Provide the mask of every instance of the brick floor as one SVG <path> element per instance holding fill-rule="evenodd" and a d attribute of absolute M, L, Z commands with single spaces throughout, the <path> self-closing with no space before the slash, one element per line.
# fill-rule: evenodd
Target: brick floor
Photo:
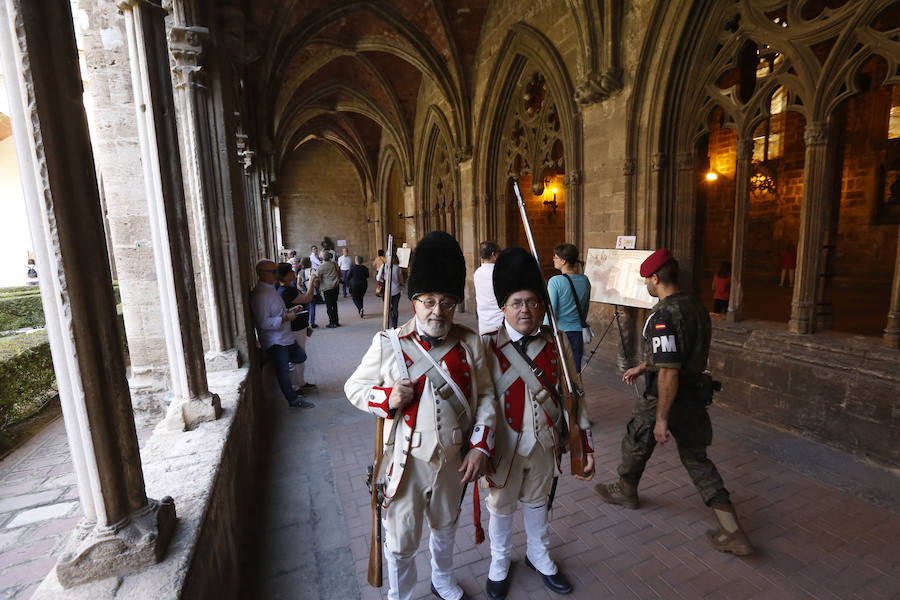
<path fill-rule="evenodd" d="M 594 483 L 615 473 L 622 433 L 634 400 L 609 367 L 597 361 L 585 373 L 600 478 L 589 484 L 561 477 L 551 527 L 551 553 L 577 586 L 570 598 L 707 598 L 740 599 L 819 598 L 900 599 L 900 477 L 830 449 L 741 418 L 718 406 L 712 409 L 716 440 L 709 453 L 720 468 L 751 538 L 760 547 L 757 555 L 743 559 L 717 553 L 706 546 L 702 534 L 714 524 L 680 464 L 673 444 L 658 448 L 641 484 L 642 510 L 630 511 L 603 504 L 592 490 Z M 371 516 L 364 475 L 374 441 L 374 419 L 351 406 L 343 396 L 343 382 L 358 362 L 380 324 L 380 309 L 370 294 L 366 319 L 359 319 L 349 299 L 339 301 L 342 327 L 330 331 L 321 326 L 309 340 L 307 378 L 320 386 L 309 398 L 318 404 L 313 410 L 289 410 L 274 388 L 267 399 L 274 421 L 265 490 L 261 490 L 262 521 L 254 559 L 245 566 L 243 598 L 384 599 L 387 589 L 375 590 L 366 583 Z M 62 543 L 81 514 L 76 504 L 64 518 L 42 520 L 20 527 L 8 527 L 18 513 L 78 500 L 61 419 L 56 421 L 0 464 L 0 599 L 27 598 L 53 565 Z M 465 501 L 456 543 L 457 577 L 471 598 L 481 600 L 490 558 L 488 544 L 475 545 L 470 491 Z M 520 515 L 515 519 L 512 600 L 553 598 L 536 575 L 523 566 L 524 534 Z M 417 557 L 420 580 L 415 597 L 429 599 L 427 549 Z M 409 304 L 401 302 L 401 318 L 410 316 Z M 458 315 L 458 321 L 471 322 L 471 315 Z"/>
<path fill-rule="evenodd" d="M 822 482 L 833 478 L 814 464 L 820 455 L 832 456 L 833 450 L 747 420 L 717 406 L 711 409 L 716 439 L 710 451 L 732 493 L 742 521 L 760 551 L 747 559 L 719 553 L 706 546 L 704 532 L 715 524 L 711 513 L 702 503 L 678 459 L 674 442 L 657 448 L 641 484 L 642 510 L 631 511 L 603 504 L 593 490 L 594 482 L 613 477 L 619 458 L 619 444 L 635 398 L 608 366 L 597 361 L 585 373 L 599 476 L 589 484 L 566 477 L 560 479 L 551 528 L 551 553 L 576 586 L 571 598 L 721 598 L 725 599 L 820 598 L 900 598 L 900 481 L 896 474 L 845 456 L 835 458 L 842 468 L 828 468 L 838 481 L 867 475 L 887 487 L 888 507 L 880 507 L 857 496 L 880 494 L 866 489 L 857 494 Z M 313 411 L 290 412 L 274 399 L 280 417 L 273 438 L 275 458 L 269 477 L 268 505 L 294 506 L 287 527 L 268 511 L 260 542 L 259 563 L 248 569 L 248 589 L 260 598 L 386 598 L 386 588 L 375 590 L 366 583 L 371 516 L 364 474 L 372 454 L 374 419 L 350 406 L 341 392 L 343 381 L 355 367 L 380 323 L 380 316 L 359 320 L 348 301 L 340 302 L 343 327 L 315 334 L 310 343 L 309 377 L 320 385 Z M 484 584 L 490 562 L 488 543 L 474 545 L 471 488 L 464 503 L 456 545 L 457 577 L 471 598 L 485 598 Z M 524 536 L 521 515 L 516 515 L 512 599 L 553 598 L 536 575 L 523 566 Z M 417 559 L 419 578 L 415 598 L 430 598 L 426 542 Z M 344 551 L 321 558 L 315 546 L 323 543 L 331 547 L 344 544 Z M 309 495 L 320 505 L 307 515 Z M 378 309 L 371 297 L 366 311 L 374 316 Z M 315 467 L 300 458 L 314 453 Z M 472 322 L 471 315 L 458 315 L 457 321 Z M 316 521 L 326 518 L 327 531 Z M 328 515 L 318 512 L 326 504 Z M 340 590 L 330 588 L 339 580 Z M 288 554 L 294 560 L 278 560 Z"/>

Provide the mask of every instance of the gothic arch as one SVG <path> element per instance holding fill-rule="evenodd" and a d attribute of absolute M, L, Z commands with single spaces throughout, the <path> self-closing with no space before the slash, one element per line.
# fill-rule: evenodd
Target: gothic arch
<path fill-rule="evenodd" d="M 458 170 L 449 125 L 445 116 L 438 106 L 432 104 L 427 111 L 417 147 L 416 155 L 423 158 L 418 161 L 416 179 L 418 230 L 424 232 L 436 229 L 442 229 L 457 237 L 460 233 L 461 213 Z"/>
<path fill-rule="evenodd" d="M 542 34 L 531 26 L 520 22 L 512 27 L 501 45 L 485 88 L 489 94 L 482 104 L 478 120 L 478 154 L 476 162 L 475 191 L 480 200 L 478 221 L 483 225 L 483 230 L 476 232 L 478 237 L 486 239 L 503 239 L 503 232 L 498 230 L 498 224 L 506 221 L 504 199 L 507 193 L 509 175 L 503 152 L 503 144 L 509 137 L 507 117 L 517 99 L 516 94 L 524 84 L 523 80 L 536 73 L 542 76 L 548 102 L 552 102 L 557 116 L 558 130 L 554 134 L 563 147 L 565 154 L 565 175 L 567 200 L 565 232 L 566 238 L 580 247 L 582 239 L 582 194 L 580 179 L 583 157 L 582 149 L 581 118 L 574 100 L 574 90 L 568 67 L 552 43 Z M 540 175 L 547 166 L 547 161 L 537 165 L 529 165 L 528 172 L 535 171 Z M 543 187 L 539 176 L 536 185 Z"/>

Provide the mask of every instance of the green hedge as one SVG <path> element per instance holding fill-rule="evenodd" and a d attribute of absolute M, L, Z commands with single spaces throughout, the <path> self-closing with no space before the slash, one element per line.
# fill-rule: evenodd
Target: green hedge
<path fill-rule="evenodd" d="M 35 328 L 41 328 L 45 326 L 45 321 L 41 301 L 39 286 L 19 286 L 15 287 L 0 288 L 0 331 L 11 331 L 28 327 Z M 114 282 L 113 289 L 117 305 L 121 303 L 118 285 Z"/>
<path fill-rule="evenodd" d="M 15 336 L 0 340 L 0 431 L 38 412 L 56 393 L 56 383 L 48 340 L 45 330 L 32 333 Z"/>

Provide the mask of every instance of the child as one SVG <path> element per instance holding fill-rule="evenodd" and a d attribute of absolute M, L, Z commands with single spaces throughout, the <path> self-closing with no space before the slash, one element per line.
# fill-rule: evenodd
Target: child
<path fill-rule="evenodd" d="M 717 314 L 726 314 L 730 297 L 731 273 L 731 263 L 727 261 L 723 261 L 717 273 L 714 277 L 712 287 L 714 294 L 714 312 Z"/>

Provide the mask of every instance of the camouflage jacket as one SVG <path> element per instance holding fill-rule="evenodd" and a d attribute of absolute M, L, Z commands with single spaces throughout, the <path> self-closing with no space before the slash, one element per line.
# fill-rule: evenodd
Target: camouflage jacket
<path fill-rule="evenodd" d="M 679 370 L 680 382 L 686 383 L 699 377 L 706 370 L 711 338 L 711 323 L 708 311 L 699 299 L 679 292 L 671 295 L 662 300 L 654 307 L 654 311 L 647 320 L 643 329 L 644 353 L 647 370 L 647 384 L 648 392 L 655 393 L 655 380 L 660 368 L 674 368 Z"/>

